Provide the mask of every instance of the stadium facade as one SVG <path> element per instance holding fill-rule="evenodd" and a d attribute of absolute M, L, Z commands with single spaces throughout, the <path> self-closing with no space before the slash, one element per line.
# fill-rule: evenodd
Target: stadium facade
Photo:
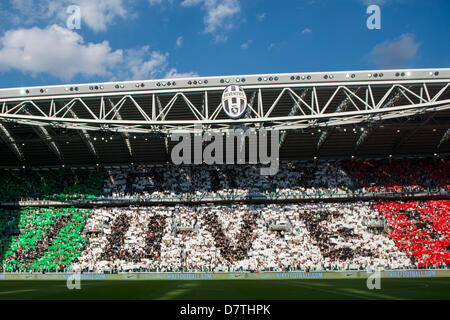
<path fill-rule="evenodd" d="M 99 272 L 279 272 L 356 270 L 435 268 L 449 268 L 450 160 L 450 69 L 421 69 L 307 73 L 211 77 L 0 89 L 0 168 L 0 271 L 9 273 L 70 271 Z M 170 157 L 176 143 L 170 138 L 180 133 L 198 138 L 211 129 L 226 136 L 239 131 L 265 132 L 272 137 L 278 136 L 280 169 L 275 175 L 261 175 L 256 166 L 243 163 L 187 166 L 175 165 Z M 242 133 L 240 148 L 250 149 L 251 140 Z"/>
<path fill-rule="evenodd" d="M 63 165 L 78 166 L 103 166 L 136 163 L 164 163 L 170 161 L 170 153 L 175 144 L 170 138 L 174 132 L 188 132 L 194 134 L 200 130 L 220 130 L 225 136 L 230 129 L 280 130 L 280 160 L 297 159 L 325 159 L 382 158 L 402 156 L 440 156 L 450 153 L 450 69 L 424 69 L 302 73 L 188 78 L 15 88 L 0 90 L 0 137 L 1 167 L 45 166 L 58 167 Z M 238 119 L 231 118 L 223 109 L 221 97 L 225 89 L 231 85 L 240 86 L 245 92 L 248 104 L 245 113 Z"/>

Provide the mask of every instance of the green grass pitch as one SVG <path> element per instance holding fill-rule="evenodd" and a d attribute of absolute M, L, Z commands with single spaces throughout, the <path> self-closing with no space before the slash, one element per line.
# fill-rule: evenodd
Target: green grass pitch
<path fill-rule="evenodd" d="M 264 300 L 294 300 L 349 299 L 353 300 L 362 299 L 450 299 L 450 278 L 418 278 L 410 279 L 390 278 L 381 280 L 381 290 L 367 290 L 365 279 L 319 280 L 199 280 L 157 280 L 109 281 L 105 280 L 81 281 L 81 290 L 68 290 L 65 281 L 47 281 L 43 280 L 35 281 L 0 281 L 0 300 L 15 299 L 21 300 L 26 299 L 81 299 L 85 300 L 98 299 L 126 299 L 139 300 L 143 299 L 162 300 L 239 300 L 243 299 Z"/>

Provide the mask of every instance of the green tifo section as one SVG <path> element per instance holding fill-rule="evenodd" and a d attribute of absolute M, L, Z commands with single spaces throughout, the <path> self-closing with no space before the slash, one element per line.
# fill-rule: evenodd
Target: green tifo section
<path fill-rule="evenodd" d="M 156 281 L 81 281 L 81 290 L 69 290 L 65 281 L 0 281 L 0 300 L 13 299 L 54 299 L 58 300 L 73 299 L 128 299 L 167 300 L 264 300 L 296 300 L 347 299 L 351 300 L 372 299 L 450 299 L 450 278 L 429 278 L 411 279 L 398 278 L 394 279 L 381 279 L 381 290 L 369 290 L 366 285 L 366 279 L 304 280 L 238 280 L 232 281 L 224 280 L 204 281 L 164 280 Z M 175 318 L 176 314 L 171 314 L 171 318 Z"/>
<path fill-rule="evenodd" d="M 95 170 L 73 169 L 64 168 L 66 169 L 50 170 L 46 171 L 42 170 L 37 171 L 31 170 L 0 170 L 0 201 L 12 201 L 24 198 L 55 199 L 75 198 L 90 198 L 98 195 L 105 178 L 105 171 L 101 169 Z"/>
<path fill-rule="evenodd" d="M 7 271 L 57 271 L 67 268 L 81 253 L 88 240 L 81 233 L 87 220 L 91 213 L 91 209 L 63 208 L 59 209 L 49 208 L 24 208 L 19 211 L 0 211 L 0 240 L 4 241 L 0 246 L 0 269 Z M 20 235 L 10 235 L 16 232 L 21 229 Z"/>

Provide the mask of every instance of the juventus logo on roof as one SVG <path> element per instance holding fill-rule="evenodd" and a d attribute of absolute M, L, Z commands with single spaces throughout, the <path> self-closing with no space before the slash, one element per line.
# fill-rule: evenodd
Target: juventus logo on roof
<path fill-rule="evenodd" d="M 231 85 L 226 88 L 223 93 L 222 98 L 222 106 L 224 111 L 230 118 L 237 119 L 243 115 L 247 107 L 247 98 L 245 93 L 243 89 L 239 86 L 235 85 Z"/>

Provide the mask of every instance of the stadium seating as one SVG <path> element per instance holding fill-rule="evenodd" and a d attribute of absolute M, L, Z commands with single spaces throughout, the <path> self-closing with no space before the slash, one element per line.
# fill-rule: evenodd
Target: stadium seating
<path fill-rule="evenodd" d="M 19 213 L 20 219 L 16 226 L 20 230 L 19 235 L 12 237 L 10 244 L 2 253 L 2 266 L 5 271 L 17 270 L 24 271 L 34 271 L 57 270 L 63 269 L 70 265 L 78 256 L 82 249 L 86 244 L 87 240 L 82 233 L 86 221 L 90 213 L 90 209 L 76 209 L 72 208 L 68 209 L 42 208 L 40 209 L 26 208 Z M 17 215 L 17 213 L 12 213 L 12 215 Z"/>
<path fill-rule="evenodd" d="M 107 197 L 155 197 L 205 195 L 222 197 L 237 194 L 262 193 L 285 193 L 316 194 L 384 192 L 413 192 L 439 190 L 448 192 L 450 188 L 450 159 L 429 159 L 335 161 L 331 162 L 304 162 L 296 161 L 282 162 L 278 173 L 273 176 L 261 176 L 257 167 L 248 165 L 188 166 L 148 166 L 138 165 L 125 168 L 114 168 L 90 170 L 81 169 L 0 171 L 0 199 L 4 201 L 30 198 L 35 199 L 65 199 Z"/>
<path fill-rule="evenodd" d="M 373 269 L 379 265 L 390 269 L 446 266 L 449 262 L 448 250 L 449 242 L 448 214 L 449 201 L 429 201 L 404 203 L 397 202 L 381 203 L 316 203 L 275 205 L 221 205 L 140 207 L 136 208 L 101 208 L 90 211 L 86 209 L 25 209 L 20 212 L 19 228 L 23 230 L 20 235 L 14 238 L 9 249 L 4 252 L 2 264 L 5 271 L 56 271 L 71 268 L 94 272 L 98 270 L 193 271 L 225 271 L 342 270 Z M 364 223 L 366 218 L 386 218 L 388 233 L 372 229 Z M 281 231 L 272 230 L 271 226 L 283 223 L 287 228 Z M 176 226 L 191 226 L 186 231 Z M 400 213 L 412 209 L 410 215 Z M 97 228 L 97 233 L 86 232 Z M 432 222 L 420 224 L 420 220 Z"/>
<path fill-rule="evenodd" d="M 344 166 L 349 173 L 353 177 L 358 181 L 358 185 L 368 191 L 395 191 L 402 192 L 421 191 L 427 189 L 435 189 L 440 188 L 444 190 L 450 190 L 450 160 L 433 161 L 432 159 L 406 159 L 402 160 L 356 161 L 354 162 L 348 161 L 344 163 Z"/>
<path fill-rule="evenodd" d="M 59 271 L 70 269 L 116 271 L 134 270 L 157 271 L 218 271 L 349 270 L 366 270 L 381 266 L 389 269 L 443 267 L 449 266 L 450 227 L 449 223 L 450 201 L 436 201 L 328 202 L 314 202 L 283 204 L 231 204 L 163 205 L 148 207 L 117 207 L 86 209 L 74 208 L 39 208 L 25 207 L 19 210 L 0 209 L 0 270 L 8 272 Z M 298 192 L 305 194 L 392 192 L 410 193 L 431 190 L 450 191 L 450 159 L 407 159 L 403 160 L 370 160 L 322 162 L 308 162 L 292 161 L 282 163 L 276 176 L 261 176 L 257 167 L 224 165 L 218 166 L 132 166 L 127 168 L 38 170 L 0 170 L 0 201 L 8 201 L 23 199 L 56 199 L 63 200 L 111 197 L 123 197 L 211 195 L 221 197 L 242 193 L 260 192 L 268 194 L 283 192 Z"/>
<path fill-rule="evenodd" d="M 61 199 L 81 196 L 86 197 L 99 195 L 99 192 L 103 184 L 105 172 L 102 170 L 91 170 L 71 169 L 40 170 L 30 170 L 26 169 L 16 170 L 0 170 L 0 197 L 1 201 L 7 201 L 28 198 L 40 199 L 57 198 Z"/>
<path fill-rule="evenodd" d="M 450 201 L 429 201 L 427 202 L 388 202 L 377 205 L 377 209 L 382 213 L 387 221 L 389 228 L 389 238 L 393 240 L 398 247 L 409 255 L 414 263 L 416 261 L 418 266 L 435 267 L 450 264 Z"/>
<path fill-rule="evenodd" d="M 102 194 L 116 197 L 148 196 L 205 195 L 222 197 L 235 194 L 268 193 L 293 193 L 310 194 L 356 193 L 360 194 L 370 192 L 415 192 L 437 190 L 446 191 L 450 190 L 450 184 L 449 159 L 440 160 L 432 159 L 411 160 L 346 161 L 324 162 L 307 162 L 293 161 L 281 163 L 279 172 L 273 176 L 261 176 L 257 167 L 245 165 L 237 166 L 222 165 L 218 166 L 174 166 L 154 167 L 136 166 L 126 169 L 107 169 L 107 177 Z M 393 163 L 392 169 L 388 163 Z"/>

